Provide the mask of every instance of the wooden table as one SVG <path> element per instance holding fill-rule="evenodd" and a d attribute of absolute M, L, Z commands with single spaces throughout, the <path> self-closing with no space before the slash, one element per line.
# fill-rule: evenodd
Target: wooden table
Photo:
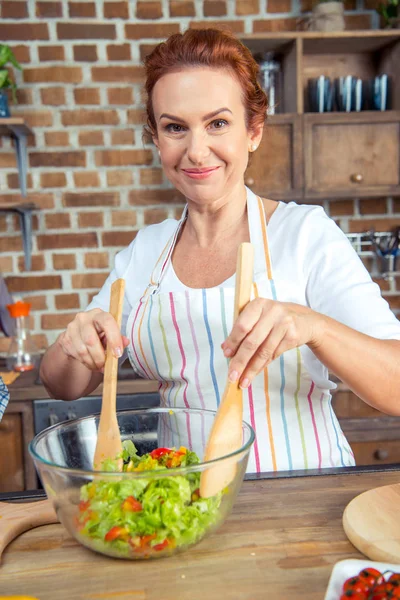
<path fill-rule="evenodd" d="M 400 466 L 398 471 L 386 470 L 371 472 L 355 469 L 349 474 L 344 474 L 265 479 L 245 481 L 230 518 L 217 533 L 185 553 L 166 559 L 133 562 L 107 558 L 83 548 L 71 538 L 61 525 L 49 525 L 23 534 L 6 549 L 0 569 L 0 594 L 30 594 L 42 600 L 191 600 L 315 600 L 323 599 L 333 565 L 339 560 L 362 557 L 346 538 L 341 523 L 343 510 L 350 500 L 365 490 L 400 481 Z"/>

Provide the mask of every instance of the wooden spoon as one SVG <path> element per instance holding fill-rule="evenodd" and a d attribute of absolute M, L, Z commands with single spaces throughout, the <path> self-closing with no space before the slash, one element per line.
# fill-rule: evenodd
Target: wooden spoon
<path fill-rule="evenodd" d="M 119 428 L 116 415 L 116 399 L 118 364 L 118 359 L 114 355 L 108 342 L 107 344 L 102 399 L 102 404 L 99 423 L 97 440 L 94 458 L 94 470 L 102 470 L 102 464 L 104 460 L 109 459 L 115 462 L 117 471 L 122 471 L 123 463 L 122 457 L 117 459 L 116 457 L 122 453 L 122 445 Z M 122 313 L 125 285 L 124 279 L 118 279 L 111 285 L 110 307 L 109 311 L 117 323 L 119 328 L 121 328 Z"/>
<path fill-rule="evenodd" d="M 237 450 L 242 446 L 243 436 L 242 429 L 243 409 L 242 390 L 237 382 L 231 383 L 228 379 L 221 402 L 217 411 L 207 443 L 204 456 L 204 462 L 216 459 L 229 454 Z M 234 323 L 242 310 L 250 300 L 253 280 L 254 249 L 251 243 L 242 243 L 239 247 L 237 261 L 235 294 L 234 311 Z M 215 466 L 209 468 L 201 473 L 200 484 L 200 495 L 205 498 L 213 496 L 224 489 L 235 478 L 237 462 L 235 458 L 226 460 Z"/>
<path fill-rule="evenodd" d="M 19 503 L 10 503 L 0 502 L 0 563 L 3 551 L 9 543 L 21 534 L 26 531 L 39 526 L 59 522 L 51 501 L 48 499 L 40 501 Z"/>

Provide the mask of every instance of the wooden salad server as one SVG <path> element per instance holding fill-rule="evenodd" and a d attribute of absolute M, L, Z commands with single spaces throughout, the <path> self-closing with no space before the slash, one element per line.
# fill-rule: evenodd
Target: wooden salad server
<path fill-rule="evenodd" d="M 203 462 L 210 461 L 229 454 L 237 450 L 242 446 L 243 438 L 242 428 L 243 410 L 242 390 L 239 386 L 238 382 L 232 383 L 228 380 L 210 432 L 205 451 Z M 234 323 L 240 313 L 250 300 L 253 280 L 254 249 L 251 243 L 242 243 L 239 247 L 237 261 L 234 312 Z M 236 472 L 236 458 L 226 460 L 202 472 L 200 480 L 200 496 L 206 498 L 214 495 L 221 491 L 234 479 Z"/>
<path fill-rule="evenodd" d="M 59 521 L 50 500 L 46 499 L 41 501 L 17 503 L 0 502 L 0 563 L 3 551 L 10 542 L 24 532 L 39 526 L 49 524 L 58 523 Z"/>
<path fill-rule="evenodd" d="M 94 457 L 93 466 L 94 470 L 102 470 L 102 463 L 106 460 L 114 460 L 117 471 L 122 471 L 123 463 L 122 457 L 117 459 L 122 452 L 122 445 L 116 413 L 116 399 L 118 364 L 118 359 L 114 355 L 108 342 L 107 345 L 103 387 L 102 402 L 96 446 Z M 117 323 L 119 328 L 121 328 L 125 283 L 124 279 L 118 279 L 111 285 L 110 306 L 109 311 Z"/>

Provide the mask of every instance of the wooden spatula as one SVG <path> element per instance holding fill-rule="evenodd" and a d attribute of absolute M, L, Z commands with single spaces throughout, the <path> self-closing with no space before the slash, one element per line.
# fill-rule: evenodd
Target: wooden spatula
<path fill-rule="evenodd" d="M 103 461 L 109 459 L 115 461 L 115 467 L 117 471 L 122 471 L 123 462 L 122 458 L 116 460 L 116 457 L 122 453 L 122 446 L 119 428 L 116 415 L 116 398 L 118 363 L 118 358 L 114 357 L 111 348 L 107 342 L 103 387 L 102 402 L 96 447 L 93 462 L 94 470 L 101 470 Z M 120 329 L 121 326 L 122 314 L 125 284 L 124 279 L 118 279 L 111 285 L 110 307 L 109 311 L 116 321 Z"/>
<path fill-rule="evenodd" d="M 231 453 L 239 449 L 242 445 L 243 436 L 242 429 L 243 410 L 242 391 L 237 382 L 231 383 L 228 379 L 208 440 L 204 456 L 204 462 L 209 461 Z M 234 323 L 242 310 L 250 300 L 253 279 L 254 249 L 251 243 L 242 243 L 238 250 L 234 310 Z M 221 491 L 234 479 L 236 472 L 236 459 L 227 460 L 202 472 L 200 482 L 200 495 L 205 498 L 210 497 Z"/>
<path fill-rule="evenodd" d="M 11 503 L 0 502 L 0 563 L 3 551 L 9 543 L 21 534 L 26 531 L 39 526 L 58 522 L 58 518 L 49 499 L 37 502 Z"/>

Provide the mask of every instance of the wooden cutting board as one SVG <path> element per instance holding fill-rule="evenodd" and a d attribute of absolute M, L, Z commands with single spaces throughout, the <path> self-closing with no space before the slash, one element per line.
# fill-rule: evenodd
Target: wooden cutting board
<path fill-rule="evenodd" d="M 373 560 L 394 563 L 400 563 L 400 483 L 376 488 L 367 491 L 354 498 L 347 506 L 343 514 L 343 528 L 348 538 L 358 550 Z"/>
<path fill-rule="evenodd" d="M 10 503 L 0 502 L 0 563 L 3 551 L 10 542 L 24 532 L 42 525 L 57 523 L 58 519 L 49 499 L 37 502 L 25 503 Z"/>

